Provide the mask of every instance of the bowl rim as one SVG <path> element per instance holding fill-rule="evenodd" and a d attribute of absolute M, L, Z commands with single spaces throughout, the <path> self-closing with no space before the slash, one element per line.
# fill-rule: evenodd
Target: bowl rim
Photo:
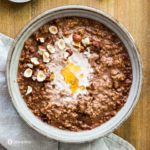
<path fill-rule="evenodd" d="M 67 6 L 62 6 L 51 9 L 44 12 L 39 15 L 31 20 L 28 24 L 24 26 L 24 27 L 21 31 L 17 36 L 12 45 L 8 54 L 6 69 L 7 81 L 8 89 L 13 105 L 17 111 L 19 115 L 28 125 L 41 134 L 49 138 L 51 138 L 59 141 L 73 143 L 82 143 L 84 142 L 91 141 L 100 137 L 102 137 L 112 132 L 122 124 L 131 114 L 133 110 L 133 109 L 137 103 L 139 98 L 142 86 L 142 64 L 139 52 L 134 40 L 130 33 L 129 33 L 125 27 L 110 15 L 106 14 L 104 11 L 94 8 L 86 6 L 76 5 L 65 5 Z M 11 58 L 13 54 L 13 52 L 18 41 L 24 33 L 28 27 L 29 27 L 35 22 L 42 17 L 53 12 L 62 10 L 66 10 L 67 9 L 78 9 L 92 11 L 90 12 L 96 13 L 105 17 L 110 20 L 120 28 L 126 35 L 132 43 L 132 45 L 136 53 L 138 61 L 139 71 L 139 81 L 137 95 L 134 97 L 134 101 L 132 105 L 128 111 L 126 112 L 126 116 L 119 121 L 118 124 L 104 133 L 91 138 L 90 137 L 87 139 L 75 139 L 77 140 L 69 139 L 70 140 L 63 139 L 60 137 L 59 136 L 55 137 L 51 135 L 47 134 L 33 125 L 24 118 L 17 107 L 16 108 L 15 100 L 13 97 L 12 90 L 10 84 L 10 80 L 9 75 Z"/>
<path fill-rule="evenodd" d="M 21 1 L 17 0 L 9 0 L 10 2 L 19 3 L 25 3 L 30 1 L 32 0 L 25 0 Z"/>

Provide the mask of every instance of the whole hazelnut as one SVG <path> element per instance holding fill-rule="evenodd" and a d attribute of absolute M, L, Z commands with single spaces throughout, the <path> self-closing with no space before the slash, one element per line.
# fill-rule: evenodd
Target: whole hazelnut
<path fill-rule="evenodd" d="M 70 56 L 74 53 L 73 52 L 70 48 L 65 51 L 69 53 L 69 57 Z"/>
<path fill-rule="evenodd" d="M 101 47 L 101 45 L 99 41 L 94 41 L 93 40 L 92 45 L 98 49 L 102 48 Z"/>
<path fill-rule="evenodd" d="M 74 35 L 73 33 L 73 40 L 76 42 L 81 42 L 82 38 L 81 35 L 75 33 Z"/>
<path fill-rule="evenodd" d="M 34 46 L 30 46 L 29 49 L 30 52 L 33 53 L 37 50 L 36 49 Z"/>

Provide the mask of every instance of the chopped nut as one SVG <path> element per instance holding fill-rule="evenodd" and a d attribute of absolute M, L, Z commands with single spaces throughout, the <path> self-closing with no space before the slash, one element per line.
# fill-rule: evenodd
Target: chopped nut
<path fill-rule="evenodd" d="M 58 28 L 55 26 L 50 26 L 49 29 L 50 33 L 55 35 L 56 34 L 58 33 Z"/>
<path fill-rule="evenodd" d="M 66 52 L 70 53 L 69 54 L 70 57 L 73 53 L 74 52 L 70 49 L 66 49 Z"/>
<path fill-rule="evenodd" d="M 86 46 L 90 44 L 90 40 L 89 37 L 85 37 L 87 38 L 82 39 L 82 43 L 85 47 Z"/>
<path fill-rule="evenodd" d="M 34 72 L 29 68 L 25 70 L 23 76 L 24 74 L 24 77 L 28 78 L 32 76 L 32 72 Z"/>
<path fill-rule="evenodd" d="M 31 60 L 32 63 L 36 65 L 40 64 L 39 63 L 38 58 L 36 57 L 32 57 Z"/>
<path fill-rule="evenodd" d="M 33 68 L 33 64 L 29 63 L 26 65 L 30 68 Z"/>
<path fill-rule="evenodd" d="M 90 57 L 90 49 L 88 47 L 87 50 L 83 53 L 88 57 Z"/>
<path fill-rule="evenodd" d="M 45 80 L 46 78 L 46 76 L 42 70 L 39 70 L 37 74 L 37 81 L 41 82 Z"/>
<path fill-rule="evenodd" d="M 45 39 L 42 37 L 40 37 L 39 40 L 41 43 L 44 43 Z"/>
<path fill-rule="evenodd" d="M 66 50 L 63 54 L 64 59 L 67 60 L 73 53 L 74 52 L 70 49 L 66 49 Z"/>
<path fill-rule="evenodd" d="M 27 90 L 25 95 L 30 95 L 28 94 L 32 93 L 32 87 L 31 86 L 27 86 Z"/>
<path fill-rule="evenodd" d="M 64 59 L 67 60 L 69 56 L 69 53 L 65 51 L 63 54 Z"/>
<path fill-rule="evenodd" d="M 44 46 L 40 45 L 39 47 L 38 45 L 38 49 L 44 51 L 46 51 L 46 48 Z"/>
<path fill-rule="evenodd" d="M 49 45 L 48 43 L 47 48 L 50 53 L 55 53 L 56 50 L 55 49 L 50 43 Z"/>
<path fill-rule="evenodd" d="M 39 46 L 38 49 L 39 47 L 38 53 L 41 55 L 43 55 L 43 52 L 47 51 L 45 50 L 47 49 L 43 46 Z"/>
<path fill-rule="evenodd" d="M 30 46 L 29 49 L 31 53 L 34 53 L 36 51 L 36 47 L 34 46 Z"/>
<path fill-rule="evenodd" d="M 48 52 L 44 52 L 43 55 L 43 62 L 48 63 L 50 60 L 50 56 Z"/>
<path fill-rule="evenodd" d="M 59 49 L 63 50 L 64 48 L 65 50 L 66 45 L 64 40 L 63 39 L 59 39 L 56 43 L 57 46 L 58 44 Z"/>

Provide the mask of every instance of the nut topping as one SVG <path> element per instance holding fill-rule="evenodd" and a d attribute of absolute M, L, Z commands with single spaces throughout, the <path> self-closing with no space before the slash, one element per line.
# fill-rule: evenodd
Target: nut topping
<path fill-rule="evenodd" d="M 39 46 L 38 49 L 39 47 L 38 53 L 41 55 L 43 55 L 43 52 L 47 51 L 45 50 L 47 49 L 43 46 Z"/>
<path fill-rule="evenodd" d="M 28 94 L 32 93 L 32 87 L 31 86 L 27 86 L 27 90 L 25 95 L 30 95 Z"/>
<path fill-rule="evenodd" d="M 74 52 L 70 49 L 66 49 L 66 50 L 63 54 L 65 60 L 67 60 L 73 53 Z"/>
<path fill-rule="evenodd" d="M 55 49 L 51 44 L 48 44 L 47 47 L 48 51 L 53 54 L 53 52 L 54 54 L 56 50 Z"/>
<path fill-rule="evenodd" d="M 93 41 L 92 44 L 96 49 L 101 49 L 101 45 L 100 41 Z"/>
<path fill-rule="evenodd" d="M 81 42 L 82 38 L 81 35 L 74 33 L 73 36 L 73 40 L 76 42 Z"/>
<path fill-rule="evenodd" d="M 55 35 L 56 34 L 58 33 L 58 28 L 55 26 L 50 26 L 49 29 L 50 33 Z"/>
<path fill-rule="evenodd" d="M 41 43 L 44 43 L 45 39 L 42 37 L 40 37 L 39 40 Z"/>
<path fill-rule="evenodd" d="M 86 46 L 90 44 L 90 40 L 89 37 L 85 37 L 87 38 L 82 39 L 82 43 L 85 47 Z"/>
<path fill-rule="evenodd" d="M 41 82 L 45 80 L 46 78 L 46 76 L 42 70 L 38 70 L 37 77 L 37 81 Z"/>
<path fill-rule="evenodd" d="M 23 76 L 27 78 L 30 78 L 32 76 L 32 72 L 34 72 L 29 68 L 27 68 L 24 72 Z"/>
<path fill-rule="evenodd" d="M 60 48 L 58 49 L 64 50 L 66 46 L 65 41 L 63 39 L 59 39 L 56 43 L 56 45 Z"/>
<path fill-rule="evenodd" d="M 44 52 L 43 55 L 43 62 L 48 63 L 50 60 L 50 56 L 48 52 Z"/>
<path fill-rule="evenodd" d="M 69 54 L 70 57 L 73 53 L 74 52 L 70 49 L 66 49 L 66 52 L 70 53 Z"/>
<path fill-rule="evenodd" d="M 38 58 L 36 57 L 32 57 L 31 60 L 32 63 L 36 65 L 40 64 L 39 63 Z"/>
<path fill-rule="evenodd" d="M 33 64 L 29 63 L 26 65 L 30 68 L 33 68 Z"/>
<path fill-rule="evenodd" d="M 69 53 L 65 51 L 63 54 L 64 59 L 67 60 L 69 56 Z"/>
<path fill-rule="evenodd" d="M 37 49 L 33 46 L 30 46 L 29 49 L 31 53 L 34 53 L 36 50 Z"/>
<path fill-rule="evenodd" d="M 38 50 L 45 51 L 46 51 L 46 48 L 43 46 L 41 44 L 38 48 L 40 49 Z"/>
<path fill-rule="evenodd" d="M 86 57 L 90 57 L 90 48 L 88 47 L 84 53 L 86 56 Z"/>

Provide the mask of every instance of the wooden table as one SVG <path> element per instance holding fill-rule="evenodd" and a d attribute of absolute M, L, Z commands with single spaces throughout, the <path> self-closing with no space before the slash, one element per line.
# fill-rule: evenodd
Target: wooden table
<path fill-rule="evenodd" d="M 137 150 L 150 150 L 150 128 L 149 130 L 150 122 L 150 61 L 150 4 L 150 0 L 32 0 L 32 2 L 24 4 L 16 4 L 9 2 L 6 0 L 0 0 L 0 32 L 1 32 L 13 38 L 15 38 L 18 33 L 24 26 L 28 22 L 35 16 L 46 10 L 59 6 L 70 4 L 75 4 L 86 5 L 90 6 L 95 7 L 104 11 L 118 19 L 131 33 L 136 41 L 138 46 L 141 53 L 141 56 L 143 60 L 143 70 L 144 82 L 140 100 L 134 111 L 131 116 L 115 133 L 122 137 L 131 143 L 135 146 Z"/>

